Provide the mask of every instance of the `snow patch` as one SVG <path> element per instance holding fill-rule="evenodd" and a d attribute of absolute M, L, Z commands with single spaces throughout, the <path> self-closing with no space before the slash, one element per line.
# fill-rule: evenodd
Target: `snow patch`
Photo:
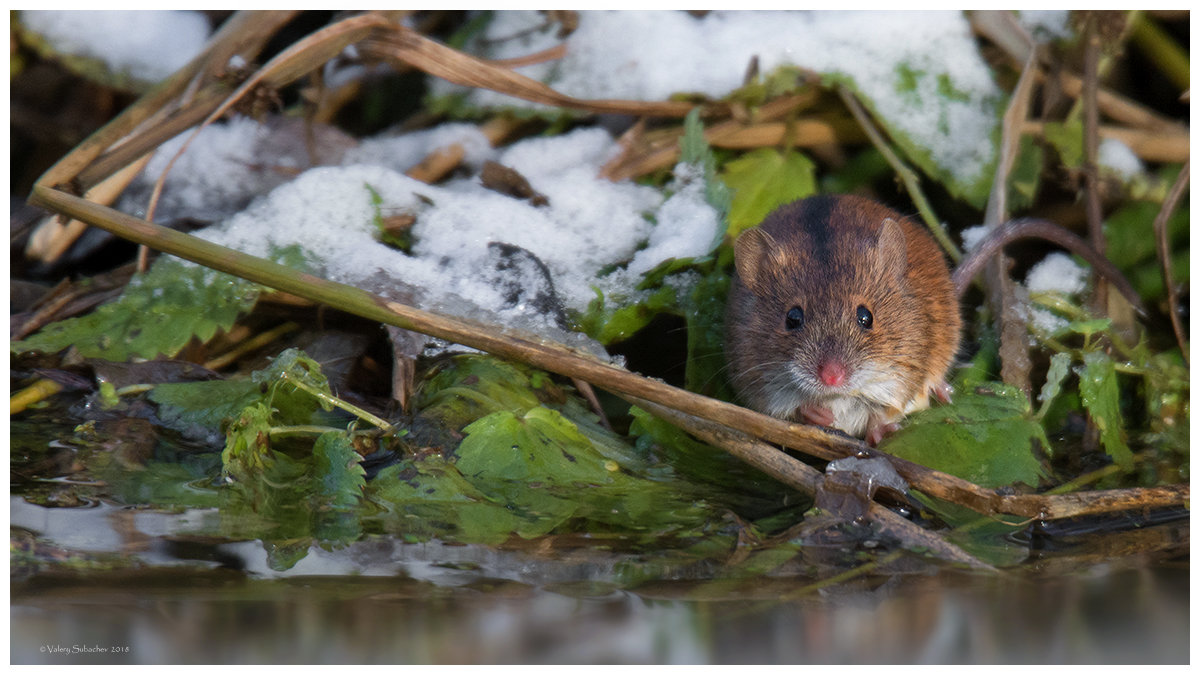
<path fill-rule="evenodd" d="M 62 53 L 102 60 L 113 72 L 123 72 L 135 79 L 147 82 L 156 82 L 169 76 L 199 54 L 210 35 L 209 21 L 202 13 L 194 11 L 154 11 L 116 10 L 94 11 L 24 10 L 20 16 L 23 25 L 44 38 Z"/>

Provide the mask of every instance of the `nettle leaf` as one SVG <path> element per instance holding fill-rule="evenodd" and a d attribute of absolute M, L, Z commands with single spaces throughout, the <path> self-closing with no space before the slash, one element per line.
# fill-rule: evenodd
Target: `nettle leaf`
<path fill-rule="evenodd" d="M 151 359 L 161 356 L 173 357 L 194 338 L 204 341 L 211 339 L 218 329 L 227 331 L 239 316 L 253 308 L 262 286 L 172 258 L 165 257 L 158 259 L 145 275 L 133 279 L 119 298 L 100 307 L 88 315 L 55 322 L 29 338 L 11 344 L 14 353 L 30 351 L 52 353 L 73 345 L 83 357 L 122 361 L 135 357 Z"/>
<path fill-rule="evenodd" d="M 189 435 L 195 435 L 197 428 L 210 432 L 218 432 L 226 421 L 236 417 L 243 409 L 262 398 L 262 392 L 259 385 L 247 379 L 219 380 L 159 384 L 148 394 L 148 398 L 159 406 L 158 417 L 163 425 Z"/>
<path fill-rule="evenodd" d="M 537 389 L 523 367 L 488 356 L 472 355 L 459 355 L 440 362 L 433 374 L 423 382 L 418 393 L 416 404 L 423 418 L 433 421 L 443 427 L 457 430 L 476 420 L 493 413 L 506 410 L 520 414 L 539 404 Z"/>
<path fill-rule="evenodd" d="M 338 509 L 350 508 L 357 505 L 365 483 L 365 471 L 361 464 L 361 456 L 355 449 L 348 432 L 331 431 L 320 435 L 313 447 L 313 454 L 319 486 L 326 503 Z"/>
<path fill-rule="evenodd" d="M 606 461 L 593 450 L 590 443 L 569 420 L 556 411 L 539 406 L 531 408 L 522 418 L 508 411 L 497 412 L 480 419 L 465 428 L 467 436 L 457 450 L 457 467 L 465 476 L 570 486 L 611 483 L 612 473 L 620 468 L 614 463 Z"/>
<path fill-rule="evenodd" d="M 386 467 L 368 484 L 367 495 L 388 510 L 377 518 L 410 540 L 420 541 L 437 538 L 464 543 L 500 544 L 526 525 L 526 521 L 511 510 L 489 498 L 464 479 L 454 466 L 437 458 Z"/>
<path fill-rule="evenodd" d="M 889 453 L 988 487 L 998 487 L 1020 482 L 1034 487 L 1044 475 L 1044 470 L 1034 450 L 1050 451 L 1050 446 L 1043 429 L 1030 414 L 1029 404 L 1024 394 L 1015 388 L 994 383 L 957 394 L 953 403 L 934 407 L 910 416 L 904 428 L 884 440 L 879 449 Z"/>
<path fill-rule="evenodd" d="M 263 473 L 272 458 L 269 437 L 271 409 L 260 402 L 246 407 L 231 425 L 227 433 L 226 445 L 222 453 L 223 473 L 239 481 L 256 480 Z"/>
<path fill-rule="evenodd" d="M 800 501 L 794 491 L 758 470 L 734 458 L 725 452 L 695 440 L 682 430 L 638 407 L 632 407 L 630 413 L 634 419 L 630 427 L 630 435 L 636 437 L 636 446 L 645 453 L 663 457 L 683 477 L 703 491 L 704 499 L 737 511 L 743 517 L 754 518 L 777 512 L 780 504 Z"/>
<path fill-rule="evenodd" d="M 1075 369 L 1080 379 L 1080 393 L 1083 404 L 1100 433 L 1100 439 L 1106 451 L 1116 464 L 1124 471 L 1133 471 L 1132 453 L 1126 442 L 1119 405 L 1119 393 L 1115 365 L 1111 358 L 1103 352 L 1094 351 L 1086 354 L 1083 366 Z"/>
<path fill-rule="evenodd" d="M 331 404 L 296 386 L 296 382 L 301 383 L 321 394 L 332 396 L 327 379 L 321 371 L 319 364 L 300 349 L 290 348 L 280 353 L 266 368 L 251 373 L 250 380 L 267 391 L 266 404 L 277 412 L 276 422 L 280 424 L 310 424 L 318 409 L 331 410 Z"/>
<path fill-rule="evenodd" d="M 734 194 L 729 214 L 729 236 L 734 237 L 745 229 L 757 225 L 776 207 L 816 193 L 815 166 L 807 157 L 796 151 L 779 151 L 772 148 L 760 148 L 726 164 L 722 178 L 733 189 Z"/>

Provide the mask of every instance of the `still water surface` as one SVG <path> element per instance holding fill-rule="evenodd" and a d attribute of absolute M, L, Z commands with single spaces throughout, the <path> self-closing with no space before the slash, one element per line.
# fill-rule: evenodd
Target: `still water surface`
<path fill-rule="evenodd" d="M 992 575 L 939 571 L 862 578 L 797 597 L 783 598 L 813 580 L 792 577 L 760 579 L 739 584 L 663 580 L 622 587 L 612 582 L 612 560 L 589 553 L 544 554 L 432 543 L 410 544 L 375 536 L 331 552 L 314 547 L 287 572 L 274 571 L 261 541 L 221 543 L 188 552 L 163 535 L 211 515 L 203 511 L 168 514 L 100 506 L 90 509 L 46 509 L 15 498 L 10 502 L 12 525 L 72 550 L 134 553 L 144 568 L 103 572 L 14 575 L 11 592 L 11 662 L 16 663 L 822 663 L 1186 663 L 1189 659 L 1188 562 L 1134 555 L 1104 562 L 1063 566 L 1050 559 Z"/>

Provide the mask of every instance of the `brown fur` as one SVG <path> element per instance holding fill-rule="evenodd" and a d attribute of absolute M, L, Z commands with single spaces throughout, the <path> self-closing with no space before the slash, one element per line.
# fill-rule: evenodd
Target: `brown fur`
<path fill-rule="evenodd" d="M 872 422 L 897 420 L 905 407 L 924 408 L 930 388 L 942 383 L 958 347 L 960 321 L 956 297 L 941 250 L 923 228 L 879 203 L 855 196 L 820 196 L 776 208 L 756 229 L 744 232 L 735 245 L 736 275 L 730 292 L 726 320 L 726 351 L 734 387 L 750 407 L 798 420 L 798 411 L 771 410 L 772 402 L 788 398 L 779 388 L 797 387 L 796 402 L 821 404 L 822 386 L 816 378 L 817 364 L 829 358 L 845 364 L 849 372 L 874 367 L 899 384 L 889 401 L 872 401 Z M 795 332 L 785 329 L 785 316 L 791 307 L 802 307 L 805 325 Z M 864 331 L 855 318 L 860 304 L 873 314 L 872 328 Z"/>

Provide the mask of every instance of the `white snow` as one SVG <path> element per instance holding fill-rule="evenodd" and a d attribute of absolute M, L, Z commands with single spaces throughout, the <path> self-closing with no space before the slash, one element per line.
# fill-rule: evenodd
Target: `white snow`
<path fill-rule="evenodd" d="M 1070 16 L 1070 10 L 1017 10 L 1018 21 L 1031 33 L 1034 38 L 1040 41 L 1069 37 L 1072 32 L 1069 20 Z"/>
<path fill-rule="evenodd" d="M 997 122 L 997 103 L 1003 96 L 978 50 L 967 21 L 959 11 L 908 12 L 790 12 L 750 11 L 713 12 L 700 19 L 680 11 L 581 11 L 578 28 L 566 39 L 566 57 L 556 61 L 519 68 L 515 71 L 542 80 L 562 93 L 580 98 L 665 99 L 678 92 L 695 92 L 718 98 L 741 86 L 748 64 L 757 55 L 760 72 L 767 73 L 785 64 L 851 78 L 878 114 L 893 123 L 919 146 L 929 149 L 937 165 L 971 183 L 981 176 L 995 150 L 990 136 Z M 525 55 L 557 45 L 556 28 L 537 12 L 498 11 L 482 37 L 488 41 L 486 57 L 496 59 Z M 469 101 L 481 106 L 533 106 L 487 90 L 471 90 Z M 432 91 L 442 93 L 462 90 L 435 79 Z"/>
<path fill-rule="evenodd" d="M 264 123 L 240 116 L 203 128 L 168 172 L 155 214 L 156 222 L 169 222 L 181 216 L 210 222 L 230 216 L 247 206 L 250 200 L 290 180 L 311 164 L 310 149 L 316 152 L 319 164 L 337 164 L 355 141 L 347 135 L 331 127 L 317 127 L 314 132 L 314 147 L 307 146 L 302 119 L 271 117 Z M 125 192 L 119 204 L 121 211 L 144 217 L 154 183 L 193 133 L 189 130 L 162 144 L 142 172 Z"/>
<path fill-rule="evenodd" d="M 342 163 L 376 164 L 404 172 L 416 165 L 429 153 L 456 144 L 461 145 L 465 153 L 463 163 L 467 166 L 478 170 L 486 160 L 494 159 L 496 153 L 490 145 L 486 137 L 475 125 L 450 123 L 429 129 L 400 135 L 382 135 L 362 140 L 358 147 L 347 151 Z"/>
<path fill-rule="evenodd" d="M 42 36 L 61 52 L 101 60 L 113 71 L 126 73 L 132 78 L 146 82 L 156 82 L 170 75 L 200 53 L 210 34 L 209 20 L 197 11 L 153 11 L 117 10 L 95 11 L 23 10 L 19 17 L 25 27 Z"/>
<path fill-rule="evenodd" d="M 1026 276 L 1024 287 L 1030 292 L 1055 292 L 1067 295 L 1077 295 L 1086 288 L 1088 270 L 1075 262 L 1069 255 L 1059 252 L 1049 254 L 1030 269 Z M 1068 321 L 1054 312 L 1029 304 L 1027 320 L 1036 331 L 1047 334 L 1053 334 L 1068 325 Z"/>
<path fill-rule="evenodd" d="M 1085 289 L 1088 274 L 1087 270 L 1076 263 L 1069 255 L 1059 252 L 1049 254 L 1030 269 L 1026 277 L 1025 284 L 1030 292 L 1058 292 L 1068 295 L 1076 295 Z"/>
<path fill-rule="evenodd" d="M 657 214 L 657 223 L 650 235 L 647 247 L 637 252 L 627 268 L 627 272 L 635 277 L 646 273 L 665 260 L 706 255 L 712 248 L 721 225 L 718 213 L 705 201 L 703 173 L 701 167 L 680 163 L 674 168 L 675 179 L 671 187 L 676 190 L 660 207 Z"/>
<path fill-rule="evenodd" d="M 488 245 L 498 241 L 525 249 L 543 263 L 565 308 L 584 311 L 598 288 L 609 298 L 632 297 L 641 275 L 671 257 L 705 255 L 714 243 L 721 222 L 704 200 L 701 174 L 682 164 L 668 200 L 655 188 L 597 178 L 601 166 L 620 149 L 605 130 L 583 128 L 561 136 L 525 140 L 498 153 L 497 161 L 522 173 L 535 190 L 547 196 L 549 205 L 539 206 L 483 188 L 476 174 L 431 187 L 401 174 L 408 161 L 388 156 L 385 147 L 401 147 L 400 138 L 368 139 L 344 156 L 348 166 L 313 168 L 255 200 L 247 209 L 199 233 L 207 239 L 256 256 L 269 256 L 272 249 L 297 244 L 310 254 L 315 273 L 419 306 L 475 317 L 479 314 L 530 330 L 549 326 L 525 296 L 514 306 L 505 289 L 543 289 L 546 277 L 533 262 L 498 272 L 499 254 Z M 208 202 L 197 174 L 221 173 L 220 151 L 236 131 L 253 140 L 251 132 L 224 129 L 224 133 L 201 134 L 188 152 L 215 158 L 217 168 L 179 162 L 171 175 L 183 185 L 197 181 L 181 192 L 202 207 Z M 379 215 L 415 215 L 411 256 L 377 242 L 372 189 L 380 196 Z M 414 135 L 407 156 L 414 162 L 438 140 L 452 141 L 472 138 L 462 125 L 448 125 Z M 388 166 L 357 162 L 371 157 Z"/>
<path fill-rule="evenodd" d="M 1140 159 L 1127 145 L 1116 139 L 1109 138 L 1101 140 L 1098 149 L 1098 163 L 1104 168 L 1112 170 L 1123 180 L 1128 180 L 1142 173 L 1144 168 Z"/>
<path fill-rule="evenodd" d="M 984 225 L 975 226 L 963 229 L 960 233 L 964 249 L 968 253 L 976 249 L 983 240 L 990 232 L 990 228 Z"/>

